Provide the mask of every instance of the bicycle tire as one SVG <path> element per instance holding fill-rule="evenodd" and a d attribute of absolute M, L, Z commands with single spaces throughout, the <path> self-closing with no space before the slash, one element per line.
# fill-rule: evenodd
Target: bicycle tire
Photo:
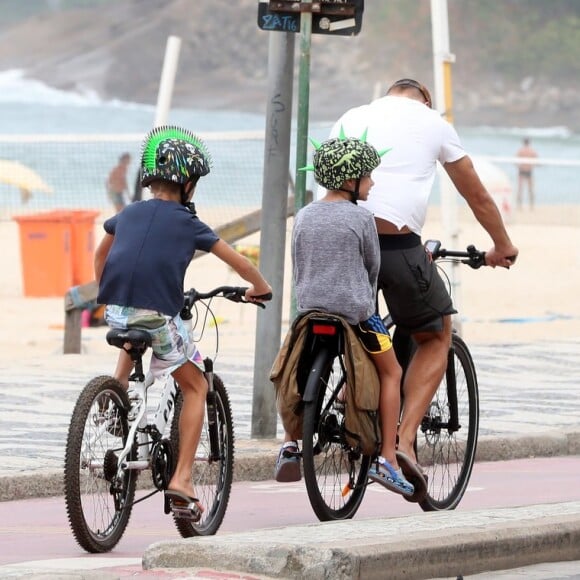
<path fill-rule="evenodd" d="M 367 476 L 371 461 L 371 457 L 362 455 L 348 445 L 344 429 L 344 407 L 340 403 L 336 406 L 338 393 L 346 381 L 339 358 L 333 349 L 322 348 L 316 355 L 309 374 L 308 384 L 314 380 L 316 387 L 316 394 L 313 401 L 305 402 L 303 421 L 303 468 L 305 483 L 311 507 L 320 521 L 325 521 L 349 519 L 355 515 L 366 492 Z M 345 467 L 347 478 L 345 483 Z"/>
<path fill-rule="evenodd" d="M 76 542 L 89 553 L 101 553 L 110 551 L 120 540 L 130 519 L 138 474 L 130 470 L 124 471 L 122 478 L 117 477 L 117 454 L 124 448 L 129 431 L 126 411 L 131 407 L 125 390 L 116 379 L 108 376 L 100 376 L 91 380 L 80 393 L 72 414 L 67 437 L 64 467 L 64 485 L 65 503 L 69 522 Z"/>
<path fill-rule="evenodd" d="M 223 522 L 230 496 L 233 479 L 234 459 L 234 430 L 231 406 L 228 393 L 220 377 L 214 374 L 213 378 L 216 397 L 216 408 L 219 448 L 219 461 L 213 461 L 210 456 L 211 452 L 208 425 L 207 411 L 204 416 L 204 422 L 193 468 L 192 477 L 193 485 L 197 496 L 204 509 L 201 519 L 197 522 L 192 522 L 186 519 L 174 517 L 175 524 L 182 538 L 211 535 L 215 534 Z M 183 401 L 182 394 L 178 389 L 174 414 L 170 433 L 171 441 L 177 458 L 179 450 L 179 417 Z"/>
<path fill-rule="evenodd" d="M 465 342 L 457 335 L 453 334 L 449 361 L 453 361 L 452 369 L 448 369 L 431 403 L 419 430 L 416 445 L 418 462 L 425 469 L 428 485 L 427 495 L 419 504 L 424 511 L 434 511 L 453 510 L 458 506 L 468 486 L 475 459 L 479 426 L 479 398 L 476 371 L 470 352 Z M 457 396 L 458 420 L 458 429 L 448 428 L 450 424 L 449 399 L 452 394 L 448 389 L 451 378 L 449 370 L 454 370 Z"/>

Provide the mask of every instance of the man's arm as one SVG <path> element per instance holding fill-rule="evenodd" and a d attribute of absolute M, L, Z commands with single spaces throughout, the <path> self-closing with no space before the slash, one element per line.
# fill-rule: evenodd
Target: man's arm
<path fill-rule="evenodd" d="M 495 247 L 486 253 L 486 263 L 491 266 L 500 266 L 509 267 L 515 260 L 519 251 L 512 243 L 507 232 L 500 213 L 494 201 L 477 174 L 469 156 L 465 156 L 457 161 L 445 164 L 444 167 L 454 185 L 465 200 L 478 221 L 491 237 Z"/>

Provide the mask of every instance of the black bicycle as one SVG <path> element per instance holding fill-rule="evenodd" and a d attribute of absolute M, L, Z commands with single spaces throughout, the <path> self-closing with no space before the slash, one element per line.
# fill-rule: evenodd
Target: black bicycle
<path fill-rule="evenodd" d="M 108 344 L 127 349 L 134 363 L 128 391 L 112 376 L 100 376 L 92 379 L 80 394 L 72 415 L 67 438 L 64 473 L 65 501 L 70 526 L 79 545 L 87 551 L 94 553 L 110 551 L 120 540 L 128 524 L 134 505 L 167 488 L 173 472 L 179 444 L 179 418 L 182 405 L 182 394 L 172 376 L 157 381 L 143 369 L 143 356 L 151 344 L 151 335 L 145 330 L 110 330 L 107 334 Z M 196 329 L 200 330 L 200 341 L 208 321 L 212 320 L 216 329 L 216 356 L 204 360 L 205 374 L 208 385 L 204 422 L 192 472 L 192 481 L 204 511 L 198 520 L 188 508 L 165 500 L 165 513 L 172 513 L 176 527 L 183 538 L 215 534 L 223 520 L 229 500 L 233 478 L 234 454 L 234 428 L 229 396 L 221 378 L 212 371 L 219 345 L 218 324 L 210 306 L 212 297 L 222 297 L 235 302 L 244 302 L 246 288 L 223 286 L 206 293 L 200 293 L 193 289 L 185 292 L 181 317 L 191 333 Z M 150 470 L 154 491 L 135 501 L 137 477 L 143 470 Z M 159 395 L 156 407 L 148 408 L 149 391 Z"/>
<path fill-rule="evenodd" d="M 372 456 L 363 454 L 359 445 L 346 428 L 346 406 L 345 393 L 347 386 L 347 369 L 344 339 L 344 329 L 340 320 L 330 315 L 316 315 L 309 317 L 306 337 L 298 367 L 298 382 L 302 387 L 303 421 L 302 455 L 304 478 L 309 500 L 314 512 L 321 521 L 353 518 L 362 501 L 367 487 L 367 474 L 371 464 Z"/>
<path fill-rule="evenodd" d="M 302 388 L 303 422 L 303 448 L 302 453 L 304 477 L 309 500 L 316 515 L 322 521 L 352 518 L 361 504 L 368 484 L 367 474 L 375 455 L 364 455 L 345 428 L 344 388 L 347 383 L 343 330 L 341 323 L 330 315 L 312 317 L 308 323 L 307 336 L 299 365 L 298 381 Z M 479 400 L 477 378 L 474 363 L 466 343 L 454 331 L 445 375 L 430 404 L 418 432 L 415 447 L 419 464 L 425 469 L 428 486 L 427 493 L 418 503 L 424 511 L 451 510 L 456 508 L 464 494 L 470 478 L 476 453 L 479 424 Z M 485 253 L 470 245 L 466 251 L 452 251 L 441 248 L 439 242 L 429 241 L 426 245 L 436 260 L 458 261 L 476 269 L 485 264 Z M 393 337 L 394 348 L 403 367 L 407 365 L 413 352 L 413 342 L 395 331 Z M 395 326 L 388 315 L 384 322 L 390 330 Z"/>
<path fill-rule="evenodd" d="M 479 395 L 476 371 L 472 356 L 465 341 L 453 330 L 445 374 L 433 398 L 421 423 L 415 443 L 417 460 L 424 470 L 427 482 L 427 494 L 418 502 L 423 511 L 453 510 L 458 506 L 467 488 L 475 460 L 479 427 Z M 485 253 L 469 245 L 465 251 L 446 250 L 437 240 L 427 240 L 424 246 L 431 254 L 434 261 L 465 264 L 475 269 L 485 265 Z M 393 345 L 404 374 L 415 349 L 414 343 L 409 335 L 398 333 L 395 327 L 393 334 Z M 388 314 L 384 320 L 386 327 L 392 331 L 395 325 Z M 404 396 L 401 390 L 401 407 Z"/>

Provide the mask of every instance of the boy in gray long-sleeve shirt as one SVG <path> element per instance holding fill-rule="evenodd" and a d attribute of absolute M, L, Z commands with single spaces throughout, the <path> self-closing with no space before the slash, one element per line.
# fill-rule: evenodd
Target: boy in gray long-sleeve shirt
<path fill-rule="evenodd" d="M 352 326 L 376 366 L 381 386 L 379 405 L 382 441 L 381 454 L 369 472 L 369 478 L 400 494 L 411 496 L 416 490 L 406 479 L 398 465 L 396 451 L 396 433 L 400 407 L 399 387 L 402 373 L 393 350 L 389 334 L 376 311 L 377 280 L 380 262 L 380 251 L 374 217 L 369 211 L 356 205 L 357 199 L 366 200 L 373 183 L 371 172 L 380 164 L 380 154 L 364 139 L 348 139 L 342 133 L 339 138 L 331 139 L 316 147 L 313 165 L 304 169 L 314 170 L 315 180 L 328 190 L 325 197 L 301 209 L 296 216 L 292 239 L 293 274 L 298 312 L 319 311 L 340 315 Z M 275 476 L 277 481 L 296 481 L 300 479 L 298 443 L 287 433 L 278 457 Z"/>

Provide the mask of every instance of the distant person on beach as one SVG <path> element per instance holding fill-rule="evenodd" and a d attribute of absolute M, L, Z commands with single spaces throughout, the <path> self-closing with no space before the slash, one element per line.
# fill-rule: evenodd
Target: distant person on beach
<path fill-rule="evenodd" d="M 126 206 L 126 196 L 128 192 L 127 172 L 131 159 L 130 153 L 126 152 L 121 155 L 117 164 L 109 173 L 106 183 L 107 194 L 117 213 L 121 211 Z"/>
<path fill-rule="evenodd" d="M 533 209 L 535 200 L 534 197 L 533 164 L 528 162 L 523 162 L 518 165 L 518 182 L 517 203 L 520 210 L 523 206 L 523 200 L 524 188 L 527 188 L 528 192 L 530 209 Z M 537 158 L 538 154 L 537 153 L 530 144 L 530 139 L 526 137 L 523 139 L 521 148 L 517 152 L 517 157 L 526 158 Z"/>
<path fill-rule="evenodd" d="M 249 260 L 242 256 L 190 211 L 188 206 L 199 178 L 210 172 L 210 156 L 203 142 L 190 131 L 171 126 L 162 126 L 152 130 L 144 139 L 141 163 L 142 186 L 150 188 L 154 198 L 137 203 L 132 203 L 104 222 L 105 235 L 95 252 L 95 275 L 99 286 L 97 302 L 106 305 L 105 320 L 111 328 L 148 330 L 152 337 L 151 370 L 155 376 L 170 372 L 178 384 L 183 396 L 183 406 L 179 423 L 179 450 L 176 467 L 165 493 L 170 502 L 192 506 L 192 516 L 197 519 L 203 510 L 195 496 L 192 480 L 192 470 L 203 422 L 207 384 L 203 372 L 203 357 L 189 335 L 180 316 L 184 298 L 184 279 L 187 268 L 197 250 L 212 253 L 233 269 L 250 285 L 244 296 L 250 302 L 260 302 L 271 298 L 271 287 Z M 120 351 L 114 376 L 126 389 L 133 364 L 126 351 Z"/>
<path fill-rule="evenodd" d="M 391 149 L 373 173 L 375 184 L 366 201 L 359 204 L 374 213 L 381 250 L 381 264 L 378 283 L 398 331 L 412 336 L 417 347 L 405 376 L 403 385 L 404 401 L 398 434 L 399 438 L 398 449 L 416 463 L 414 444 L 417 432 L 426 411 L 444 375 L 451 338 L 451 315 L 456 312 L 446 286 L 430 256 L 424 249 L 421 234 L 437 169 L 437 161 L 441 164 L 479 222 L 489 235 L 494 245 L 486 252 L 486 263 L 491 266 L 510 267 L 515 261 L 519 251 L 512 243 L 495 202 L 481 181 L 454 128 L 432 106 L 431 94 L 424 85 L 412 79 L 400 79 L 391 86 L 385 95 L 365 105 L 350 109 L 335 124 L 329 136 L 337 136 L 342 128 L 348 134 L 360 134 L 368 128 L 368 141 L 378 150 Z"/>

